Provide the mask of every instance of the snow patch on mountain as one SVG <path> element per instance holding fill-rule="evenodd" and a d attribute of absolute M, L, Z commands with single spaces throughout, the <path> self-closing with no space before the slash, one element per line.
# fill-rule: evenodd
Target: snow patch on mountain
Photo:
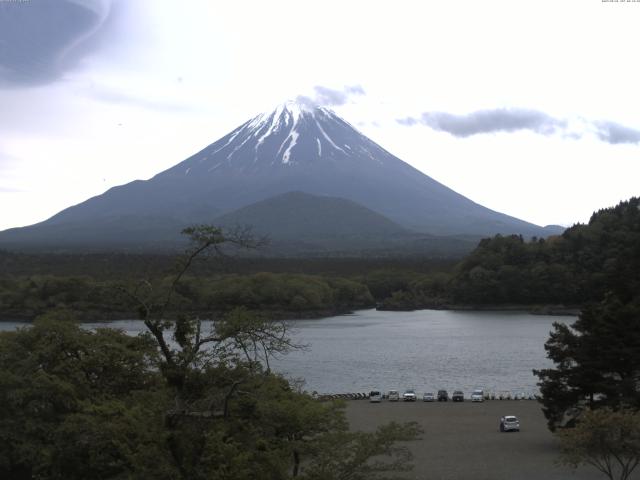
<path fill-rule="evenodd" d="M 352 164 L 371 163 L 385 164 L 392 155 L 376 144 L 339 117 L 331 109 L 288 100 L 270 111 L 259 114 L 244 123 L 198 154 L 181 170 L 184 175 L 186 167 L 194 167 L 187 175 L 196 177 L 207 172 L 217 175 L 227 166 L 237 173 L 249 174 L 249 172 L 266 171 L 277 167 L 300 168 L 310 163 L 348 163 Z"/>
<path fill-rule="evenodd" d="M 338 150 L 344 153 L 346 153 L 342 148 L 337 145 L 336 144 L 325 131 L 318 121 L 316 119 L 316 124 L 318 128 L 327 141 L 334 147 L 334 149 Z"/>
<path fill-rule="evenodd" d="M 282 163 L 286 164 L 289 163 L 289 160 L 292 148 L 296 145 L 299 134 L 294 130 L 292 130 L 287 138 L 287 140 L 291 139 L 289 145 L 285 151 L 282 157 Z M 284 144 L 284 142 L 281 147 L 281 149 Z M 286 144 L 286 139 L 285 142 Z"/>
<path fill-rule="evenodd" d="M 283 164 L 296 163 L 295 152 L 301 135 L 299 126 L 304 125 L 308 131 L 308 128 L 316 129 L 320 135 L 316 137 L 318 157 L 322 158 L 322 145 L 319 137 L 323 137 L 333 149 L 346 153 L 327 132 L 321 124 L 333 121 L 337 118 L 332 111 L 322 107 L 315 107 L 294 101 L 287 101 L 277 106 L 274 110 L 257 115 L 242 126 L 238 131 L 234 132 L 227 142 L 213 152 L 214 154 L 224 149 L 232 142 L 237 141 L 227 156 L 227 160 L 232 160 L 241 150 L 250 139 L 257 139 L 253 145 L 253 163 L 257 162 L 265 145 L 271 138 L 276 137 L 282 139 L 274 161 Z M 242 134 L 238 142 L 236 138 L 240 133 Z"/>
<path fill-rule="evenodd" d="M 219 148 L 215 150 L 212 152 L 210 152 L 208 156 L 203 156 L 200 160 L 200 162 L 202 162 L 208 158 L 210 158 L 214 155 L 222 150 L 231 144 L 236 137 L 240 134 L 244 127 L 239 127 L 233 132 L 232 133 L 228 141 L 223 145 Z"/>

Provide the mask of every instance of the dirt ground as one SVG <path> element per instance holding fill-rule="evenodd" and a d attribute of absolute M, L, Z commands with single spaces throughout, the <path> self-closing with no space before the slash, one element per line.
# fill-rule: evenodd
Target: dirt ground
<path fill-rule="evenodd" d="M 547 428 L 546 423 L 538 402 L 530 400 L 517 401 L 497 400 L 475 403 L 467 401 L 461 403 L 443 402 L 394 402 L 370 403 L 365 400 L 348 401 L 347 414 L 352 430 L 373 431 L 378 425 L 392 421 L 400 422 L 417 421 L 425 431 L 420 440 L 408 443 L 414 455 L 414 471 L 405 474 L 400 478 L 415 479 L 454 480 L 541 480 L 589 480 L 606 478 L 592 467 L 581 467 L 577 471 L 555 464 L 558 454 L 554 438 Z M 521 432 L 499 433 L 499 418 L 505 415 L 516 415 L 520 420 Z M 640 478 L 637 471 L 634 478 Z"/>

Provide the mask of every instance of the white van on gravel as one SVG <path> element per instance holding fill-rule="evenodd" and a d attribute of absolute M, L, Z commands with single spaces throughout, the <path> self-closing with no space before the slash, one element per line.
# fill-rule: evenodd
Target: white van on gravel
<path fill-rule="evenodd" d="M 369 394 L 369 402 L 372 403 L 380 403 L 382 400 L 382 393 L 379 391 L 371 391 Z"/>

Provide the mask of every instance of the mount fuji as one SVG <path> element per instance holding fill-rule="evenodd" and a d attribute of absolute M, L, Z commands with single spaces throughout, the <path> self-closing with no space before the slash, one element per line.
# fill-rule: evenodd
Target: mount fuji
<path fill-rule="evenodd" d="M 135 248 L 139 249 L 172 247 L 179 243 L 179 231 L 185 226 L 197 223 L 229 224 L 258 218 L 262 232 L 292 240 L 304 237 L 313 244 L 308 232 L 321 231 L 333 239 L 333 248 L 340 238 L 353 237 L 355 224 L 362 233 L 359 238 L 375 236 L 377 244 L 387 239 L 445 236 L 485 236 L 499 233 L 544 236 L 560 232 L 560 227 L 541 227 L 486 208 L 457 193 L 402 161 L 368 138 L 327 108 L 295 102 L 286 102 L 270 112 L 256 116 L 191 157 L 145 181 L 139 180 L 117 187 L 62 211 L 45 221 L 28 227 L 0 231 L 0 246 L 24 248 L 41 247 L 99 249 Z"/>

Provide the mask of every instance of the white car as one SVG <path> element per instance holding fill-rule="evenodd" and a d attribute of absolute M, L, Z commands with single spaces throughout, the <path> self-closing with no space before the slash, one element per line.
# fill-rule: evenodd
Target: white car
<path fill-rule="evenodd" d="M 396 390 L 390 390 L 388 394 L 388 400 L 391 401 L 399 401 L 399 392 Z"/>
<path fill-rule="evenodd" d="M 412 389 L 408 389 L 404 392 L 403 397 L 403 401 L 411 401 L 415 402 L 417 398 L 415 391 Z"/>
<path fill-rule="evenodd" d="M 472 392 L 471 397 L 471 401 L 474 402 L 483 402 L 484 400 L 484 393 L 482 389 L 476 389 Z"/>
<path fill-rule="evenodd" d="M 369 394 L 369 401 L 372 403 L 380 403 L 382 400 L 382 393 L 379 391 L 371 391 Z"/>
<path fill-rule="evenodd" d="M 508 415 L 500 418 L 500 431 L 503 432 L 511 431 L 515 431 L 520 432 L 520 425 L 519 421 L 517 417 L 512 415 Z"/>
<path fill-rule="evenodd" d="M 423 401 L 426 402 L 431 402 L 435 401 L 435 396 L 433 393 L 429 392 L 425 392 L 423 395 Z"/>

